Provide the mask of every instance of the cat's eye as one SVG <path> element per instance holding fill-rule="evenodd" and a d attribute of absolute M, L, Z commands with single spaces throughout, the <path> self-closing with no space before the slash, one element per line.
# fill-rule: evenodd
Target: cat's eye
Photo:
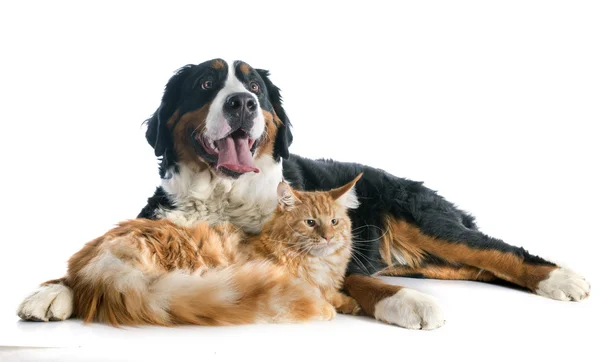
<path fill-rule="evenodd" d="M 315 220 L 311 219 L 307 219 L 306 221 L 305 219 L 306 224 L 311 227 L 317 226 L 316 225 L 316 224 Z"/>
<path fill-rule="evenodd" d="M 338 224 L 338 220 L 336 219 L 332 219 L 331 221 L 332 225 L 337 225 Z"/>
<path fill-rule="evenodd" d="M 203 89 L 207 90 L 212 88 L 213 86 L 213 81 L 211 80 L 207 80 L 202 83 L 202 89 Z"/>
<path fill-rule="evenodd" d="M 249 86 L 251 91 L 255 93 L 258 93 L 260 89 L 260 87 L 257 82 L 253 82 L 255 81 L 251 82 L 250 82 Z"/>

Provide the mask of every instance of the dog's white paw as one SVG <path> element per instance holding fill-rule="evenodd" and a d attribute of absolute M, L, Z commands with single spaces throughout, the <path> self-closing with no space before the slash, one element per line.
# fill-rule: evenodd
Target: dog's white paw
<path fill-rule="evenodd" d="M 558 300 L 565 301 L 580 301 L 589 296 L 591 286 L 582 276 L 567 268 L 560 267 L 549 273 L 549 277 L 539 283 L 536 292 L 539 295 Z"/>
<path fill-rule="evenodd" d="M 24 320 L 37 321 L 50 321 L 65 320 L 71 316 L 73 308 L 73 294 L 69 287 L 62 284 L 49 284 L 41 287 L 24 299 L 17 309 L 17 315 Z"/>
<path fill-rule="evenodd" d="M 434 298 L 426 294 L 407 288 L 403 288 L 394 295 L 381 300 L 375 306 L 375 310 L 374 314 L 376 319 L 410 329 L 422 329 L 429 330 L 439 328 L 446 322 L 441 308 Z"/>

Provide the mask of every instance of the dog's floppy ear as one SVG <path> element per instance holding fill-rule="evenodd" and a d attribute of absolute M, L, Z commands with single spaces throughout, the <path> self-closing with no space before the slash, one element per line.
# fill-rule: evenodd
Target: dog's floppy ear
<path fill-rule="evenodd" d="M 189 64 L 179 69 L 171 78 L 166 85 L 160 105 L 150 119 L 146 120 L 147 125 L 146 136 L 148 142 L 154 149 L 156 157 L 165 156 L 165 153 L 172 149 L 172 140 L 167 129 L 166 124 L 168 120 L 178 108 L 181 96 L 183 82 L 191 72 L 194 65 Z"/>
<path fill-rule="evenodd" d="M 291 124 L 282 106 L 282 100 L 279 88 L 273 84 L 269 78 L 269 70 L 256 69 L 266 85 L 269 101 L 273 107 L 278 118 L 282 121 L 282 125 L 278 129 L 275 139 L 273 158 L 278 161 L 280 157 L 287 159 L 289 156 L 289 146 L 291 145 L 293 138 L 291 131 Z"/>

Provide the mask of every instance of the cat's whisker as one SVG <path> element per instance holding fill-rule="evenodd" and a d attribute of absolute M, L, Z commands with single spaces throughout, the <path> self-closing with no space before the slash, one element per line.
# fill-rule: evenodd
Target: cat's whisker
<path fill-rule="evenodd" d="M 294 256 L 290 259 L 289 259 L 288 263 L 291 263 L 298 259 L 300 257 L 307 254 L 309 251 L 310 244 L 306 244 L 296 251 L 295 256 Z"/>
<path fill-rule="evenodd" d="M 270 238 L 265 238 L 268 240 L 281 245 L 284 247 L 293 246 L 291 247 L 303 245 L 305 243 L 302 241 L 296 241 L 282 240 L 278 240 Z"/>
<path fill-rule="evenodd" d="M 296 252 L 301 255 L 304 254 L 309 247 L 311 245 L 307 244 L 303 244 L 298 247 L 297 246 Z"/>
<path fill-rule="evenodd" d="M 361 249 L 353 248 L 352 247 L 352 251 L 355 252 L 361 256 L 368 261 L 369 260 L 375 263 L 378 263 L 382 261 L 370 258 L 366 255 L 359 250 Z M 372 266 L 373 266 L 370 262 L 369 264 Z"/>
<path fill-rule="evenodd" d="M 380 228 L 379 229 L 384 233 L 378 237 L 374 239 L 363 240 L 359 239 L 354 239 L 358 236 L 353 234 L 353 241 L 352 239 L 353 244 L 356 243 L 367 243 L 377 241 L 381 239 L 386 236 L 389 232 L 389 229 L 384 230 Z"/>
<path fill-rule="evenodd" d="M 309 253 L 312 248 L 312 245 L 311 244 L 307 244 L 303 247 L 302 252 L 305 255 Z"/>
<path fill-rule="evenodd" d="M 311 244 L 302 240 L 298 241 L 286 240 L 284 239 L 282 240 L 270 238 L 265 238 L 274 243 L 279 244 L 290 258 L 289 261 L 293 261 L 297 259 L 301 256 L 306 254 L 308 251 L 308 246 Z"/>
<path fill-rule="evenodd" d="M 366 225 L 362 225 L 362 226 L 351 229 L 352 232 L 365 228 L 369 227 L 373 227 L 377 229 L 381 232 L 385 231 L 382 228 L 375 225 L 369 224 Z"/>
<path fill-rule="evenodd" d="M 365 273 L 365 274 L 370 275 L 370 274 L 367 268 L 366 267 L 355 255 L 351 254 L 351 257 L 357 264 Z"/>
<path fill-rule="evenodd" d="M 355 239 L 352 240 L 352 243 L 369 243 L 377 241 L 381 239 L 383 237 L 377 237 L 379 238 L 365 240 Z"/>
<path fill-rule="evenodd" d="M 354 247 L 352 247 L 352 255 L 354 255 L 358 259 L 357 255 L 361 257 L 372 269 L 377 270 L 377 264 L 381 263 L 381 260 L 376 260 L 369 257 L 362 252 L 358 248 Z"/>
<path fill-rule="evenodd" d="M 299 251 L 307 247 L 310 243 L 303 242 L 299 242 L 295 244 L 289 244 L 285 247 L 291 247 L 296 249 Z"/>
<path fill-rule="evenodd" d="M 279 244 L 283 247 L 285 251 L 292 255 L 291 261 L 296 259 L 300 256 L 304 254 L 308 253 L 308 248 L 311 244 L 301 241 L 292 242 L 288 241 L 286 242 L 269 238 L 268 240 L 272 241 Z"/>

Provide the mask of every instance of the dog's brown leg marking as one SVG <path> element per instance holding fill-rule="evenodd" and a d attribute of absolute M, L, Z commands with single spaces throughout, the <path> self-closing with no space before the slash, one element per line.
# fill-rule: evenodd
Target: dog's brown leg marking
<path fill-rule="evenodd" d="M 526 288 L 535 291 L 539 283 L 548 278 L 550 272 L 558 268 L 557 266 L 547 265 L 538 265 L 526 263 L 523 259 L 514 254 L 497 250 L 475 249 L 461 243 L 457 243 L 439 239 L 423 234 L 418 227 L 405 221 L 388 218 L 386 223 L 390 230 L 387 245 L 384 243 L 381 248 L 385 261 L 385 251 L 395 249 L 404 251 L 404 257 L 409 265 L 414 270 L 421 268 L 419 255 L 424 255 L 423 251 L 437 256 L 451 263 L 464 265 L 487 271 L 497 277 Z M 423 275 L 435 275 L 447 278 L 459 276 L 463 278 L 474 276 L 481 278 L 483 273 L 479 275 L 468 270 L 456 271 L 430 269 L 426 267 Z M 485 274 L 483 278 L 490 278 L 489 274 Z"/>
<path fill-rule="evenodd" d="M 347 276 L 344 283 L 344 288 L 350 296 L 357 300 L 361 308 L 366 315 L 373 317 L 375 310 L 375 305 L 383 299 L 394 295 L 404 287 L 388 284 L 381 280 L 373 277 L 355 274 Z"/>
<path fill-rule="evenodd" d="M 467 280 L 488 282 L 499 279 L 494 274 L 488 271 L 469 266 L 435 265 L 425 265 L 421 267 L 399 266 L 389 267 L 376 274 L 378 275 L 391 276 L 421 276 L 425 278 L 449 280 Z"/>

